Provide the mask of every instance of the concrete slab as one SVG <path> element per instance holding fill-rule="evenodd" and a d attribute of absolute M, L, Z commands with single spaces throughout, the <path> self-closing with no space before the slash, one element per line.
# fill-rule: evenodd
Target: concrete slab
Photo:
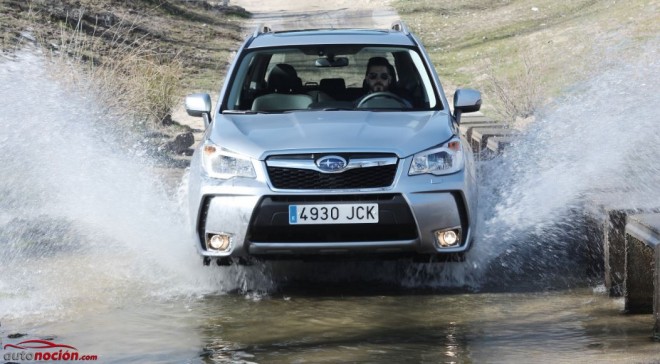
<path fill-rule="evenodd" d="M 633 313 L 643 313 L 652 312 L 654 319 L 654 336 L 660 339 L 660 214 L 629 215 L 626 226 L 626 266 L 625 299 L 626 311 Z"/>
<path fill-rule="evenodd" d="M 491 151 L 497 154 L 501 153 L 501 152 L 518 138 L 514 136 L 499 136 L 497 137 L 493 137 L 489 138 L 486 144 L 486 148 Z"/>
<path fill-rule="evenodd" d="M 627 216 L 645 213 L 660 213 L 660 202 L 635 193 L 611 191 L 609 193 L 593 195 L 588 200 L 588 204 L 595 226 L 589 228 L 601 236 L 592 236 L 590 244 L 602 244 L 604 276 L 605 285 L 611 297 L 619 297 L 624 295 L 626 239 L 625 230 Z"/>
<path fill-rule="evenodd" d="M 469 141 L 471 140 L 472 134 L 474 128 L 482 127 L 491 128 L 506 128 L 505 124 L 496 123 L 490 122 L 468 123 L 461 123 L 459 126 L 460 133 Z"/>
<path fill-rule="evenodd" d="M 462 114 L 461 117 L 460 124 L 464 124 L 485 123 L 495 123 L 498 122 L 494 119 L 490 117 L 486 116 L 482 114 L 474 114 L 470 113 L 468 114 Z"/>
<path fill-rule="evenodd" d="M 492 128 L 488 127 L 484 128 L 479 127 L 472 130 L 471 139 L 471 143 L 474 151 L 477 152 L 483 150 L 486 146 L 488 139 L 492 137 L 499 136 L 515 136 L 521 133 L 517 129 L 501 128 Z"/>

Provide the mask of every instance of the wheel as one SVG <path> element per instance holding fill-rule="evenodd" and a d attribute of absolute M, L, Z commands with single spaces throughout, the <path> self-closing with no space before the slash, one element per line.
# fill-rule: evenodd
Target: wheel
<path fill-rule="evenodd" d="M 393 101 L 397 103 L 400 108 L 409 108 L 410 106 L 406 100 L 399 96 L 393 93 L 389 92 L 376 92 L 367 95 L 358 103 L 357 108 L 364 108 L 371 107 L 367 104 L 372 100 L 380 98 Z"/>

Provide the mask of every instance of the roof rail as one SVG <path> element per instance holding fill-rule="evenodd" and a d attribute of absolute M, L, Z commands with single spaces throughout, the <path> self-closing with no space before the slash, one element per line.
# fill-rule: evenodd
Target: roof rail
<path fill-rule="evenodd" d="M 269 26 L 261 24 L 257 26 L 253 34 L 253 37 L 256 37 L 261 34 L 266 33 L 271 33 L 272 31 L 272 30 Z"/>
<path fill-rule="evenodd" d="M 392 23 L 391 28 L 392 30 L 401 32 L 407 35 L 411 33 L 410 32 L 406 24 L 401 20 L 397 20 Z"/>

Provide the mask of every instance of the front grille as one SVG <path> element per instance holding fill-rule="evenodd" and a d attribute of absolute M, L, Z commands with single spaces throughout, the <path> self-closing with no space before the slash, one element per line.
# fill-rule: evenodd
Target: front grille
<path fill-rule="evenodd" d="M 304 169 L 300 169 L 276 167 L 267 167 L 268 173 L 273 187 L 280 189 L 297 189 L 312 190 L 335 189 L 378 188 L 392 186 L 396 172 L 397 165 L 387 165 L 374 167 L 353 169 L 340 173 L 323 173 L 316 171 Z"/>

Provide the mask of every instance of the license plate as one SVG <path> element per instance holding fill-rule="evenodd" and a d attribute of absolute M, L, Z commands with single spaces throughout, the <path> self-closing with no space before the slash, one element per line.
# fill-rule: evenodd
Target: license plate
<path fill-rule="evenodd" d="M 289 224 L 344 224 L 367 223 L 378 223 L 378 203 L 368 203 L 366 204 L 321 204 L 289 205 Z"/>

